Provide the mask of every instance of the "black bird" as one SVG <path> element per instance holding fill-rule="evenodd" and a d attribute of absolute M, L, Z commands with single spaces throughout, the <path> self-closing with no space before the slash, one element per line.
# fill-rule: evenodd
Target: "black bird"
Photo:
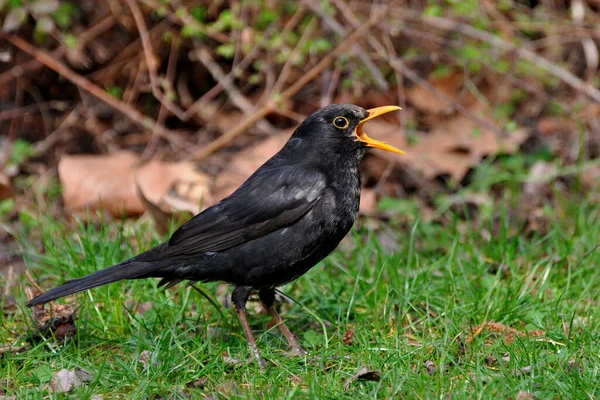
<path fill-rule="evenodd" d="M 246 318 L 245 305 L 251 292 L 257 290 L 261 301 L 282 332 L 292 349 L 292 353 L 303 354 L 302 349 L 274 308 L 275 288 L 298 278 L 334 250 L 351 228 L 358 213 L 361 189 L 359 164 L 369 146 L 397 153 L 402 151 L 384 143 L 370 138 L 363 130 L 364 123 L 382 114 L 397 110 L 398 106 L 386 106 L 368 110 L 352 105 L 329 105 L 313 113 L 302 122 L 282 149 L 262 166 L 232 194 L 189 220 L 176 231 L 168 241 L 121 263 L 67 282 L 36 297 L 26 305 L 30 307 L 91 288 L 126 279 L 162 278 L 158 285 L 172 286 L 182 281 L 224 281 L 233 285 L 232 301 L 252 353 L 262 368 L 264 366 Z"/>

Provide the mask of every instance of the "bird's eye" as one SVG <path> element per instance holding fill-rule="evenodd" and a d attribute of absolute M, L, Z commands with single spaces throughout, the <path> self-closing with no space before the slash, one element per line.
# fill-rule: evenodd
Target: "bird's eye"
<path fill-rule="evenodd" d="M 334 118 L 333 123 L 334 126 L 339 129 L 345 129 L 349 127 L 349 123 L 348 119 L 344 117 L 339 116 Z"/>

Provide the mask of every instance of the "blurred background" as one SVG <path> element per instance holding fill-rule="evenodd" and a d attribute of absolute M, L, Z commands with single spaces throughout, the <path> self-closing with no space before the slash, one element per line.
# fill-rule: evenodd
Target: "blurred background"
<path fill-rule="evenodd" d="M 330 103 L 352 103 L 368 108 L 398 103 L 404 110 L 368 124 L 367 134 L 405 150 L 406 155 L 372 151 L 362 165 L 364 188 L 361 213 L 379 219 L 414 211 L 424 220 L 444 222 L 449 210 L 464 213 L 486 212 L 492 218 L 494 200 L 508 195 L 520 230 L 543 231 L 545 217 L 561 211 L 557 196 L 568 201 L 597 200 L 600 142 L 600 79 L 599 75 L 600 3 L 596 0 L 486 1 L 251 1 L 101 0 L 2 0 L 0 6 L 0 214 L 6 228 L 19 230 L 23 209 L 37 210 L 69 221 L 72 214 L 94 219 L 96 209 L 115 217 L 149 215 L 163 234 L 173 213 L 195 213 L 228 194 L 280 148 L 300 121 L 315 110 Z M 3 233 L 2 244 L 11 253 L 11 236 Z"/>
<path fill-rule="evenodd" d="M 600 211 L 600 0 L 415 0 L 395 1 L 299 0 L 194 1 L 178 0 L 0 0 L 0 394 L 24 398 L 74 390 L 77 398 L 95 398 L 98 393 L 127 398 L 201 398 L 228 398 L 247 391 L 249 398 L 284 398 L 306 393 L 308 398 L 455 398 L 593 398 L 598 391 L 598 354 Z M 311 355 L 307 362 L 283 361 L 280 339 L 271 329 L 259 337 L 261 351 L 278 365 L 269 376 L 244 365 L 247 346 L 225 307 L 230 289 L 219 283 L 196 286 L 204 298 L 185 285 L 164 292 L 151 280 L 103 287 L 31 311 L 23 305 L 38 292 L 123 260 L 159 242 L 188 217 L 230 193 L 286 142 L 295 127 L 309 114 L 330 103 L 351 103 L 367 108 L 398 104 L 403 110 L 369 122 L 364 131 L 405 151 L 405 155 L 370 150 L 361 165 L 363 182 L 360 219 L 340 247 L 305 277 L 286 287 L 285 316 Z M 253 327 L 261 320 L 258 303 L 250 301 Z M 71 336 L 79 340 L 53 347 Z"/>

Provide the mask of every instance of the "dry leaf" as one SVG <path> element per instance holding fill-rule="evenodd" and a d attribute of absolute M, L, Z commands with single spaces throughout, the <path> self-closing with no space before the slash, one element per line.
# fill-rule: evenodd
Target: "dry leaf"
<path fill-rule="evenodd" d="M 411 167 L 429 179 L 448 174 L 455 182 L 460 182 L 471 167 L 479 163 L 483 157 L 491 154 L 502 153 L 511 154 L 518 150 L 519 146 L 529 137 L 530 131 L 526 128 L 520 128 L 508 135 L 506 139 L 501 139 L 493 132 L 478 128 L 477 124 L 464 116 L 460 115 L 439 124 L 429 133 L 418 133 L 416 144 L 409 146 L 398 126 L 378 121 L 369 122 L 365 129 L 369 136 L 386 142 L 405 151 L 404 155 L 374 150 L 373 154 Z"/>
<path fill-rule="evenodd" d="M 63 186 L 63 195 L 66 207 L 74 211 L 78 211 L 88 209 L 103 209 L 115 215 L 130 214 L 142 214 L 146 209 L 142 201 L 136 194 L 136 180 L 147 201 L 158 206 L 171 187 L 176 184 L 185 184 L 186 186 L 200 188 L 192 193 L 196 196 L 206 195 L 209 180 L 207 176 L 197 171 L 192 163 L 186 162 L 166 162 L 154 160 L 136 168 L 139 158 L 135 153 L 124 151 L 107 156 L 94 156 L 88 155 L 66 156 L 61 159 L 58 166 L 60 179 Z"/>
<path fill-rule="evenodd" d="M 148 200 L 145 196 L 142 190 L 136 182 L 136 193 L 138 197 L 141 201 L 143 205 L 152 217 L 155 223 L 155 227 L 157 231 L 160 235 L 166 235 L 169 231 L 169 222 L 172 217 L 172 213 L 165 211 L 157 205 Z"/>
<path fill-rule="evenodd" d="M 186 387 L 190 388 L 199 389 L 204 389 L 204 388 L 208 382 L 208 378 L 201 378 L 190 381 L 186 383 Z"/>
<path fill-rule="evenodd" d="M 436 366 L 435 363 L 429 360 L 428 360 L 424 362 L 424 364 L 425 370 L 428 375 L 432 375 L 434 374 L 436 370 Z"/>
<path fill-rule="evenodd" d="M 381 381 L 381 372 L 374 370 L 370 370 L 363 366 L 355 375 L 350 378 L 345 382 L 344 387 L 347 389 L 353 382 L 357 380 L 376 381 Z"/>
<path fill-rule="evenodd" d="M 423 112 L 429 114 L 440 114 L 452 112 L 454 108 L 452 102 L 464 105 L 472 104 L 475 100 L 472 95 L 468 92 L 465 96 L 461 96 L 461 90 L 464 79 L 461 73 L 456 73 L 448 76 L 436 78 L 437 77 L 430 77 L 427 82 L 439 92 L 449 99 L 451 102 L 444 99 L 425 85 L 421 84 L 416 85 L 406 91 L 407 98 L 414 107 Z"/>
<path fill-rule="evenodd" d="M 535 398 L 534 394 L 530 393 L 531 392 L 523 391 L 522 390 L 517 393 L 516 400 L 534 400 Z"/>
<path fill-rule="evenodd" d="M 50 302 L 50 310 L 46 310 L 43 303 L 32 307 L 33 318 L 36 323 L 38 330 L 33 335 L 32 340 L 36 342 L 48 337 L 53 337 L 56 341 L 60 343 L 75 335 L 76 331 L 74 312 L 72 305 L 63 305 Z M 24 274 L 31 284 L 24 289 L 28 300 L 29 301 L 44 292 L 27 269 Z"/>
<path fill-rule="evenodd" d="M 55 373 L 51 383 L 51 387 L 54 393 L 67 393 L 71 391 L 76 387 L 80 386 L 91 381 L 93 377 L 90 373 L 82 369 L 73 371 L 71 370 L 63 369 Z"/>
<path fill-rule="evenodd" d="M 350 346 L 352 343 L 354 336 L 354 329 L 355 328 L 351 327 L 344 333 L 342 341 L 345 345 Z"/>
<path fill-rule="evenodd" d="M 14 195 L 11 184 L 10 179 L 5 174 L 1 173 L 0 174 L 0 200 L 8 199 L 14 197 Z"/>

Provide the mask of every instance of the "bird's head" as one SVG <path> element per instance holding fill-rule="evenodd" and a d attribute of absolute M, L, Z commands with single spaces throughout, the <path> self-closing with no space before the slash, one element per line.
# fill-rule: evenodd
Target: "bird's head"
<path fill-rule="evenodd" d="M 343 152 L 352 151 L 358 151 L 361 157 L 368 146 L 396 153 L 403 154 L 404 152 L 392 146 L 369 137 L 364 130 L 364 123 L 388 112 L 399 110 L 398 106 L 385 106 L 367 110 L 351 104 L 333 104 L 325 107 L 315 112 L 305 119 L 295 132 L 294 136 L 304 139 L 324 148 L 324 150 L 331 150 Z"/>

